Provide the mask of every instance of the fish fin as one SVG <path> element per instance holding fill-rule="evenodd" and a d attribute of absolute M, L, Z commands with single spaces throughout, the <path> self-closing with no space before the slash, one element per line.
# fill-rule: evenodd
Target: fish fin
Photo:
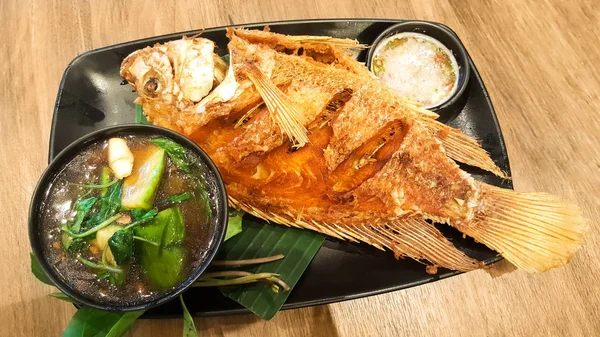
<path fill-rule="evenodd" d="M 407 256 L 418 261 L 426 260 L 437 266 L 460 271 L 469 271 L 483 267 L 482 263 L 469 257 L 457 248 L 431 224 L 420 218 L 408 218 L 382 226 L 368 225 L 356 226 L 342 226 L 336 225 L 333 229 L 339 236 L 350 237 L 383 250 L 385 248 L 392 250 L 396 258 Z"/>
<path fill-rule="evenodd" d="M 419 261 L 425 259 L 437 266 L 460 271 L 469 271 L 482 267 L 483 263 L 469 257 L 458 249 L 431 224 L 420 218 L 411 218 L 400 220 L 386 226 L 361 225 L 355 226 L 331 224 L 324 224 L 304 219 L 293 219 L 268 212 L 264 212 L 256 208 L 229 196 L 231 206 L 245 211 L 253 215 L 282 225 L 311 230 L 343 240 L 354 242 L 363 242 L 382 250 L 388 249 L 393 251 L 396 258 L 407 256 Z"/>
<path fill-rule="evenodd" d="M 433 132 L 437 139 L 441 141 L 447 156 L 456 161 L 483 169 L 505 179 L 509 179 L 506 173 L 501 170 L 494 162 L 487 151 L 482 148 L 476 139 L 465 134 L 460 130 L 453 128 L 430 118 L 422 118 L 419 120 L 423 122 L 424 126 L 429 130 Z"/>
<path fill-rule="evenodd" d="M 295 147 L 301 147 L 309 142 L 308 131 L 305 126 L 309 121 L 303 114 L 296 109 L 292 100 L 284 93 L 254 64 L 250 64 L 245 66 L 242 70 L 254 85 L 265 103 L 269 111 L 271 116 L 275 122 L 280 128 L 283 133 L 286 134 Z"/>
<path fill-rule="evenodd" d="M 258 109 L 262 106 L 263 106 L 264 103 L 261 99 L 256 105 L 251 108 L 241 117 L 237 120 L 234 126 L 234 128 L 238 128 L 242 126 L 247 120 L 251 118 Z"/>
<path fill-rule="evenodd" d="M 481 203 L 473 220 L 467 223 L 455 225 L 457 229 L 498 252 L 512 264 L 528 272 L 541 272 L 567 264 L 581 245 L 588 227 L 580 209 L 576 206 L 562 200 L 558 197 L 544 193 L 521 193 L 492 186 L 481 183 Z"/>
<path fill-rule="evenodd" d="M 356 40 L 344 38 L 335 38 L 327 36 L 307 36 L 309 35 L 297 36 L 289 35 L 285 37 L 290 41 L 296 43 L 323 44 L 327 44 L 332 46 L 336 48 L 345 49 L 365 49 L 369 46 L 365 44 L 361 44 Z"/>
<path fill-rule="evenodd" d="M 418 261 L 426 260 L 437 266 L 465 272 L 483 267 L 483 263 L 469 257 L 457 248 L 431 224 L 420 218 L 410 218 L 397 221 L 384 226 L 367 225 L 355 226 L 329 225 L 313 225 L 310 229 L 319 231 L 324 234 L 352 241 L 360 241 L 371 245 L 381 250 L 389 249 L 394 252 L 396 258 L 407 256 Z"/>
<path fill-rule="evenodd" d="M 291 35 L 285 35 L 267 31 L 243 29 L 244 28 L 227 28 L 227 36 L 231 39 L 234 35 L 239 37 L 252 43 L 263 43 L 275 45 L 282 45 L 291 46 L 301 44 L 310 44 L 314 45 L 325 44 L 342 49 L 367 49 L 369 45 L 361 44 L 356 40 L 344 38 L 335 38 L 328 36 Z"/>
<path fill-rule="evenodd" d="M 406 97 L 400 96 L 398 94 L 398 97 L 402 102 L 404 106 L 405 107 L 414 112 L 418 114 L 418 117 L 426 117 L 434 120 L 438 118 L 439 118 L 439 114 L 438 114 L 423 107 L 421 103 L 414 101 Z"/>
<path fill-rule="evenodd" d="M 410 218 L 394 222 L 384 227 L 371 226 L 373 231 L 392 240 L 392 247 L 387 247 L 394 251 L 397 258 L 401 255 L 406 255 L 416 260 L 427 260 L 435 265 L 454 270 L 463 271 L 469 271 L 482 267 L 482 263 L 469 257 L 457 248 L 431 224 L 420 218 Z"/>

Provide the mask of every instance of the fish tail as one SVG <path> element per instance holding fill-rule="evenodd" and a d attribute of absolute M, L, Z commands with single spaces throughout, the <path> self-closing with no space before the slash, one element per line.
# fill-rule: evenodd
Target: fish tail
<path fill-rule="evenodd" d="M 476 139 L 465 134 L 460 130 L 453 128 L 430 118 L 421 118 L 420 120 L 428 130 L 434 133 L 437 139 L 441 141 L 447 156 L 456 161 L 483 169 L 492 173 L 502 178 L 508 179 L 509 178 L 494 162 L 487 151 L 482 148 Z"/>
<path fill-rule="evenodd" d="M 482 192 L 481 204 L 473 220 L 456 226 L 459 230 L 498 252 L 514 265 L 529 272 L 541 272 L 567 264 L 581 245 L 588 227 L 578 207 L 555 196 L 544 193 L 521 193 L 487 185 L 481 184 Z"/>

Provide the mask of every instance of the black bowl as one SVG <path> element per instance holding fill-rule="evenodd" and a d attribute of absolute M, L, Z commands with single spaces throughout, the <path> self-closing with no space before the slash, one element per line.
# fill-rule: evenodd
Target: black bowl
<path fill-rule="evenodd" d="M 400 23 L 393 25 L 381 33 L 373 43 L 369 51 L 367 58 L 367 66 L 371 71 L 372 61 L 376 48 L 383 40 L 395 34 L 411 32 L 424 34 L 434 38 L 447 47 L 453 54 L 459 67 L 458 72 L 459 77 L 456 90 L 447 100 L 437 105 L 427 108 L 441 115 L 441 119 L 447 119 L 445 115 L 455 110 L 454 107 L 459 104 L 467 86 L 469 81 L 470 73 L 469 58 L 465 48 L 455 33 L 449 28 L 443 25 L 435 23 L 423 21 L 405 21 Z"/>
<path fill-rule="evenodd" d="M 179 134 L 164 128 L 150 125 L 132 124 L 127 124 L 105 128 L 87 135 L 70 144 L 51 162 L 42 175 L 34 191 L 29 210 L 29 237 L 33 252 L 39 261 L 42 268 L 56 287 L 79 304 L 102 310 L 115 311 L 128 311 L 143 310 L 160 305 L 174 298 L 192 285 L 197 278 L 201 275 L 211 262 L 223 241 L 226 230 L 228 217 L 227 202 L 227 195 L 223 181 L 215 165 L 204 151 L 190 140 Z M 134 305 L 124 305 L 109 303 L 104 303 L 86 296 L 69 285 L 49 263 L 44 256 L 41 238 L 38 230 L 44 201 L 47 196 L 47 192 L 55 178 L 65 165 L 71 161 L 78 153 L 95 143 L 117 136 L 126 136 L 129 135 L 156 135 L 169 138 L 188 149 L 196 153 L 209 170 L 207 176 L 214 179 L 209 179 L 209 189 L 214 198 L 211 206 L 216 215 L 214 236 L 210 242 L 206 256 L 186 280 L 170 291 L 159 297 L 145 303 L 142 299 Z"/>

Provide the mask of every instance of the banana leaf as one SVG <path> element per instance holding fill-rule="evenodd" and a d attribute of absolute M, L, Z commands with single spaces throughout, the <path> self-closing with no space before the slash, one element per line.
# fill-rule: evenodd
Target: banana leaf
<path fill-rule="evenodd" d="M 135 117 L 135 122 L 138 124 L 151 124 L 147 119 L 143 111 L 142 105 L 136 104 Z"/>
<path fill-rule="evenodd" d="M 281 254 L 285 254 L 285 259 L 252 267 L 246 270 L 255 273 L 267 272 L 280 274 L 279 278 L 288 284 L 292 289 L 297 283 L 304 271 L 320 248 L 326 236 L 315 232 L 293 228 L 288 228 L 266 222 L 262 220 L 246 215 L 243 224 L 244 230 L 239 234 L 225 242 L 219 254 L 219 259 L 228 260 L 250 259 Z M 275 293 L 267 286 L 259 283 L 247 285 L 219 287 L 222 293 L 240 304 L 258 316 L 266 320 L 273 318 L 291 293 L 282 291 Z"/>

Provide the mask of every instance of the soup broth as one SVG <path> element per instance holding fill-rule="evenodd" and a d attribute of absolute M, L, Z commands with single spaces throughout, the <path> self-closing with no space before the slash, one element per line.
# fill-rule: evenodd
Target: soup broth
<path fill-rule="evenodd" d="M 186 174 L 169 155 L 164 154 L 164 167 L 149 209 L 141 210 L 124 209 L 121 203 L 115 213 L 122 215 L 114 223 L 90 235 L 75 240 L 66 229 L 73 228 L 78 219 L 78 200 L 98 199 L 83 220 L 78 235 L 95 227 L 93 216 L 101 217 L 103 198 L 122 189 L 124 202 L 128 181 L 126 177 L 121 187 L 121 180 L 107 187 L 95 186 L 91 189 L 90 184 L 100 184 L 102 174 L 108 170 L 108 140 L 91 145 L 80 153 L 59 172 L 46 192 L 46 197 L 41 209 L 41 223 L 39 228 L 45 258 L 57 272 L 63 281 L 88 298 L 110 304 L 134 305 L 142 301 L 149 301 L 171 291 L 189 277 L 192 272 L 206 259 L 215 230 L 215 198 L 211 184 L 215 180 L 212 174 L 198 156 L 183 147 L 187 160 L 193 164 L 193 169 Z M 138 164 L 143 154 L 160 148 L 151 142 L 153 136 L 128 136 L 123 138 L 134 157 L 133 174 L 143 175 L 152 173 Z M 118 246 L 102 245 L 101 234 L 106 236 L 107 231 L 113 243 L 119 242 L 109 228 L 120 229 L 133 234 L 133 248 L 130 259 L 126 263 L 116 264 Z M 136 216 L 153 210 L 158 213 L 148 222 L 135 225 Z M 158 237 L 152 234 L 154 228 L 164 228 Z M 153 264 L 152 259 L 167 261 L 163 265 Z M 86 260 L 101 267 L 88 266 Z M 113 247 L 115 251 L 107 252 L 107 248 Z M 182 217 L 183 227 L 179 225 Z"/>

